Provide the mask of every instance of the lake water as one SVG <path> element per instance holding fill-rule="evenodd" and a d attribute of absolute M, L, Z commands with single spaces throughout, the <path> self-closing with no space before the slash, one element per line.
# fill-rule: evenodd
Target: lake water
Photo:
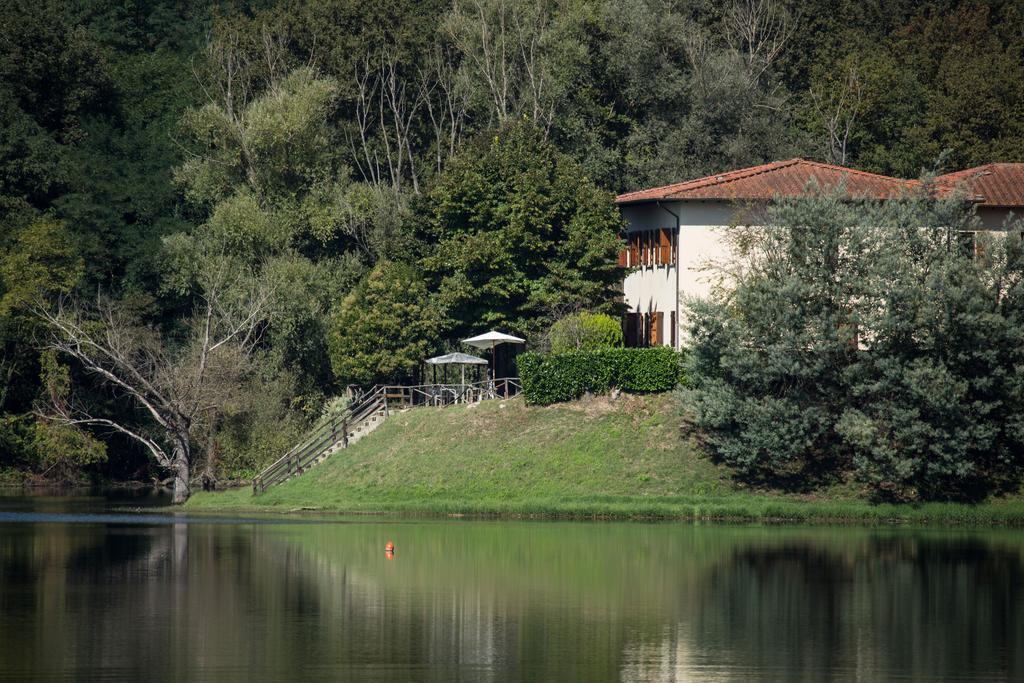
<path fill-rule="evenodd" d="M 585 523 L 395 519 L 285 520 L 206 518 L 121 512 L 102 498 L 0 498 L 0 680 L 189 680 L 518 681 L 945 680 L 1024 680 L 1024 534 L 1019 532 L 619 523 Z M 388 540 L 396 544 L 394 557 L 384 556 Z"/>

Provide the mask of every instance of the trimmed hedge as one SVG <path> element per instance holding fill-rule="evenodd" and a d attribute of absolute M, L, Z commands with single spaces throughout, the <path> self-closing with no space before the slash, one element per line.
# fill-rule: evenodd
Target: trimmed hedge
<path fill-rule="evenodd" d="M 544 405 L 578 399 L 585 393 L 605 393 L 614 387 L 633 392 L 658 392 L 672 390 L 682 379 L 681 355 L 669 347 L 626 348 L 577 351 L 554 354 L 525 353 L 516 358 L 526 400 L 530 404 Z"/>

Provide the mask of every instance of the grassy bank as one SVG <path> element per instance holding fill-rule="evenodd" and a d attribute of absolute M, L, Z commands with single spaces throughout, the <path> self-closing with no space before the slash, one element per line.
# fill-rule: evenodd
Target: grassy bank
<path fill-rule="evenodd" d="M 186 504 L 191 511 L 291 511 L 376 512 L 596 518 L 671 518 L 721 520 L 1024 526 L 1024 499 L 999 500 L 983 504 L 874 505 L 847 490 L 826 490 L 812 497 L 761 494 L 735 489 L 726 470 L 701 457 L 694 443 L 679 433 L 680 420 L 672 396 L 625 396 L 615 402 L 600 398 L 540 408 L 524 406 L 521 400 L 487 402 L 476 407 L 422 408 L 395 414 L 372 435 L 301 476 L 254 497 L 249 489 L 197 494 Z"/>

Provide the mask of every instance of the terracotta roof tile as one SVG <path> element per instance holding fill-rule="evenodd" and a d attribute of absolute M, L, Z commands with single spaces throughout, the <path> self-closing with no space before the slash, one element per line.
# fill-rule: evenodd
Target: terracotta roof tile
<path fill-rule="evenodd" d="M 1024 163 L 992 163 L 936 177 L 935 183 L 941 190 L 951 192 L 959 190 L 966 193 L 968 199 L 983 207 L 1024 207 Z"/>
<path fill-rule="evenodd" d="M 797 158 L 712 175 L 697 179 L 665 186 L 622 194 L 616 198 L 619 205 L 664 200 L 765 200 L 778 196 L 798 196 L 806 194 L 813 180 L 820 189 L 832 189 L 843 183 L 847 196 L 861 198 L 891 198 L 902 194 L 917 185 L 917 181 L 910 181 Z"/>

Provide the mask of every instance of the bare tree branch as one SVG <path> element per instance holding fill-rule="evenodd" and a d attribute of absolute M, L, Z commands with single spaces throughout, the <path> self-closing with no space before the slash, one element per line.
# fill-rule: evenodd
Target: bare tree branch
<path fill-rule="evenodd" d="M 826 155 L 829 162 L 845 166 L 848 153 L 848 145 L 853 134 L 862 108 L 864 96 L 864 87 L 857 66 L 852 63 L 847 69 L 842 83 L 831 93 L 824 93 L 819 89 L 811 88 L 810 94 L 815 109 L 824 122 L 826 133 Z"/>
<path fill-rule="evenodd" d="M 272 291 L 256 281 L 247 284 L 226 259 L 221 259 L 206 272 L 201 306 L 193 318 L 194 335 L 184 344 L 172 344 L 155 330 L 137 324 L 118 304 L 99 298 L 91 308 L 65 297 L 49 305 L 40 302 L 35 312 L 51 331 L 47 347 L 73 360 L 82 371 L 99 379 L 99 383 L 143 411 L 164 434 L 165 446 L 146 434 L 146 428 L 127 417 L 101 417 L 77 405 L 73 388 L 64 393 L 52 391 L 46 417 L 69 425 L 101 427 L 120 432 L 146 447 L 159 465 L 174 472 L 174 502 L 183 502 L 190 493 L 189 473 L 193 455 L 193 431 L 206 413 L 214 414 L 223 395 L 214 400 L 214 384 L 230 382 L 244 366 L 233 358 L 248 358 L 258 343 Z M 228 346 L 236 351 L 224 356 Z M 211 376 L 212 367 L 221 368 Z"/>
<path fill-rule="evenodd" d="M 726 38 L 736 54 L 741 56 L 746 66 L 748 79 L 752 84 L 760 81 L 761 77 L 776 61 L 791 38 L 795 28 L 790 16 L 777 0 L 734 0 L 725 13 Z"/>

